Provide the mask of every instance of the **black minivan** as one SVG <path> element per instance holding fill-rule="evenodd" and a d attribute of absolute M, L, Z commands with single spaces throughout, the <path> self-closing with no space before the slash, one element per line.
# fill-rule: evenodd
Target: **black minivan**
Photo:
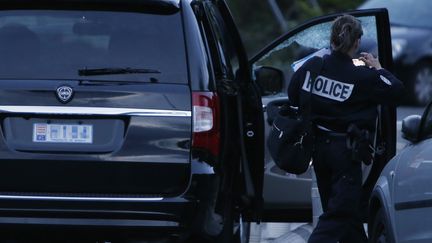
<path fill-rule="evenodd" d="M 228 242 L 233 240 L 247 242 L 250 221 L 307 221 L 311 219 L 310 188 L 310 173 L 301 176 L 289 175 L 277 170 L 265 150 L 265 137 L 269 127 L 265 119 L 267 106 L 287 102 L 286 89 L 293 70 L 291 64 L 309 54 L 299 50 L 315 51 L 328 46 L 329 27 L 336 14 L 315 19 L 280 37 L 252 59 L 248 58 L 226 3 L 222 0 L 0 0 L 0 229 L 53 233 L 55 228 L 75 232 L 74 236 L 97 235 L 98 239 L 126 238 L 138 234 L 168 234 L 175 240 L 191 239 L 198 236 L 207 241 Z M 365 36 L 376 42 L 381 63 L 391 69 L 391 51 L 387 12 L 382 9 L 351 12 L 365 23 Z M 394 109 L 381 106 L 383 121 L 378 144 L 384 146 L 385 152 L 379 156 L 365 185 L 374 184 L 374 178 L 394 152 Z M 8 237 L 25 237 L 33 234 L 17 234 Z"/>

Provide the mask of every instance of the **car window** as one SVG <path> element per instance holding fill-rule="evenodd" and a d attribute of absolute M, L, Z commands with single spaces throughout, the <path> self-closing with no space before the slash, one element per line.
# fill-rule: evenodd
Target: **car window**
<path fill-rule="evenodd" d="M 289 82 L 295 70 L 307 59 L 310 54 L 317 54 L 322 55 L 330 52 L 330 34 L 332 22 L 330 21 L 307 28 L 289 38 L 275 47 L 258 61 L 254 63 L 254 70 L 260 66 L 268 66 L 277 68 L 283 71 L 285 82 L 280 93 L 271 95 L 282 96 L 286 96 L 286 94 Z M 362 24 L 364 33 L 362 37 L 359 53 L 363 51 L 372 52 L 376 57 L 378 54 L 376 21 L 375 17 L 358 17 Z"/>
<path fill-rule="evenodd" d="M 0 56 L 3 60 L 0 66 L 0 79 L 83 79 L 78 74 L 78 69 L 119 68 L 141 68 L 159 70 L 159 74 L 124 74 L 91 76 L 91 79 L 114 80 L 148 80 L 151 75 L 154 81 L 173 83 L 187 83 L 186 58 L 180 12 L 166 15 L 108 11 L 12 10 L 8 11 L 0 11 Z"/>
<path fill-rule="evenodd" d="M 238 67 L 239 59 L 236 53 L 233 42 L 221 15 L 217 7 L 210 3 L 206 5 L 206 9 L 208 24 L 208 28 L 212 31 L 212 36 L 209 40 L 212 44 L 213 56 L 218 58 L 213 59 L 216 75 L 219 78 L 227 78 L 233 80 L 235 77 L 235 71 Z"/>
<path fill-rule="evenodd" d="M 432 5 L 432 1 L 428 0 L 371 0 L 364 3 L 359 9 L 378 8 L 388 8 L 389 14 L 391 24 L 398 25 L 420 27 L 432 28 L 432 21 L 430 21 Z"/>

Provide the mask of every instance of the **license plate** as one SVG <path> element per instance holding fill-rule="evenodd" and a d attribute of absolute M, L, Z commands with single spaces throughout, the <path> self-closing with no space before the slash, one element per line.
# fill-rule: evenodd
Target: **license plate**
<path fill-rule="evenodd" d="M 36 123 L 33 127 L 33 142 L 61 143 L 85 143 L 89 144 L 93 142 L 93 125 L 63 124 L 52 124 Z"/>

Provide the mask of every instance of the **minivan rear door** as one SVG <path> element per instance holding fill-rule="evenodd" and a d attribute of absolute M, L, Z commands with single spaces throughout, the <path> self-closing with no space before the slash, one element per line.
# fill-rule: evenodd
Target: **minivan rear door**
<path fill-rule="evenodd" d="M 14 197 L 73 197 L 155 199 L 182 194 L 189 185 L 190 173 L 190 143 L 192 131 L 191 100 L 181 13 L 177 1 L 145 1 L 126 4 L 106 3 L 101 7 L 91 1 L 79 3 L 50 1 L 38 4 L 9 1 L 0 11 L 0 103 L 0 195 Z"/>
<path fill-rule="evenodd" d="M 231 185 L 233 191 L 227 200 L 234 200 L 243 218 L 251 218 L 258 219 L 262 200 L 262 183 L 264 150 L 263 149 L 263 119 L 261 115 L 256 115 L 262 113 L 262 106 L 260 92 L 256 85 L 252 80 L 247 56 L 240 35 L 225 1 L 218 0 L 216 1 L 203 1 L 208 17 L 212 19 L 214 33 L 213 38 L 209 38 L 209 42 L 214 42 L 214 56 L 219 57 L 214 66 L 216 75 L 216 86 L 221 99 L 221 112 L 224 120 L 221 137 L 224 148 L 221 149 L 221 163 L 225 170 L 224 176 L 233 178 L 230 182 L 223 184 Z"/>
<path fill-rule="evenodd" d="M 251 68 L 255 74 L 255 82 L 264 88 L 262 98 L 263 106 L 267 108 L 281 105 L 288 102 L 287 88 L 292 75 L 300 60 L 317 51 L 322 53 L 329 52 L 329 39 L 332 22 L 340 13 L 316 18 L 290 31 L 276 40 L 265 48 L 250 60 Z M 264 203 L 264 221 L 311 221 L 312 206 L 311 199 L 311 173 L 310 169 L 305 173 L 301 175 L 288 174 L 278 168 L 266 150 L 265 158 L 264 187 L 263 191 Z M 382 66 L 389 70 L 392 69 L 391 43 L 389 25 L 388 14 L 385 8 L 359 11 L 347 12 L 360 20 L 363 26 L 364 34 L 362 38 L 360 51 L 366 51 L 378 56 Z M 385 148 L 384 153 L 376 158 L 374 163 L 364 184 L 365 190 L 369 193 L 382 169 L 387 162 L 395 153 L 396 135 L 395 109 L 391 107 L 380 107 L 381 113 L 381 126 L 377 143 Z M 271 69 L 278 70 L 283 77 L 282 83 L 277 87 L 271 81 L 270 76 L 262 71 Z M 270 128 L 270 124 L 266 121 L 265 130 L 266 138 Z M 266 120 L 267 113 L 265 108 L 263 115 Z M 366 203 L 369 195 L 365 195 Z"/>

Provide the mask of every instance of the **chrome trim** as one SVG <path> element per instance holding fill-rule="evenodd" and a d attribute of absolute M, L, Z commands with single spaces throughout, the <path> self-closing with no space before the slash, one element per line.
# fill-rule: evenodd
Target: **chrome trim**
<path fill-rule="evenodd" d="M 7 113 L 30 114 L 36 114 L 63 115 L 115 115 L 138 116 L 151 116 L 174 117 L 191 117 L 191 111 L 168 110 L 148 109 L 124 108 L 91 107 L 83 107 L 61 106 L 0 106 L 0 113 Z"/>
<path fill-rule="evenodd" d="M 31 196 L 11 195 L 0 195 L 0 199 L 7 199 L 28 200 L 55 200 L 76 201 L 104 201 L 133 202 L 154 201 L 161 201 L 165 198 L 161 197 L 149 198 L 124 198 L 102 197 L 72 197 L 50 196 Z"/>
<path fill-rule="evenodd" d="M 4 224 L 4 223 L 15 224 L 34 224 L 57 225 L 62 225 L 85 226 L 119 226 L 126 227 L 124 226 L 133 227 L 149 227 L 178 227 L 180 223 L 176 222 L 163 220 L 157 221 L 158 220 L 130 219 L 100 219 L 78 218 L 51 218 L 29 217 L 0 217 L 0 221 Z"/>

